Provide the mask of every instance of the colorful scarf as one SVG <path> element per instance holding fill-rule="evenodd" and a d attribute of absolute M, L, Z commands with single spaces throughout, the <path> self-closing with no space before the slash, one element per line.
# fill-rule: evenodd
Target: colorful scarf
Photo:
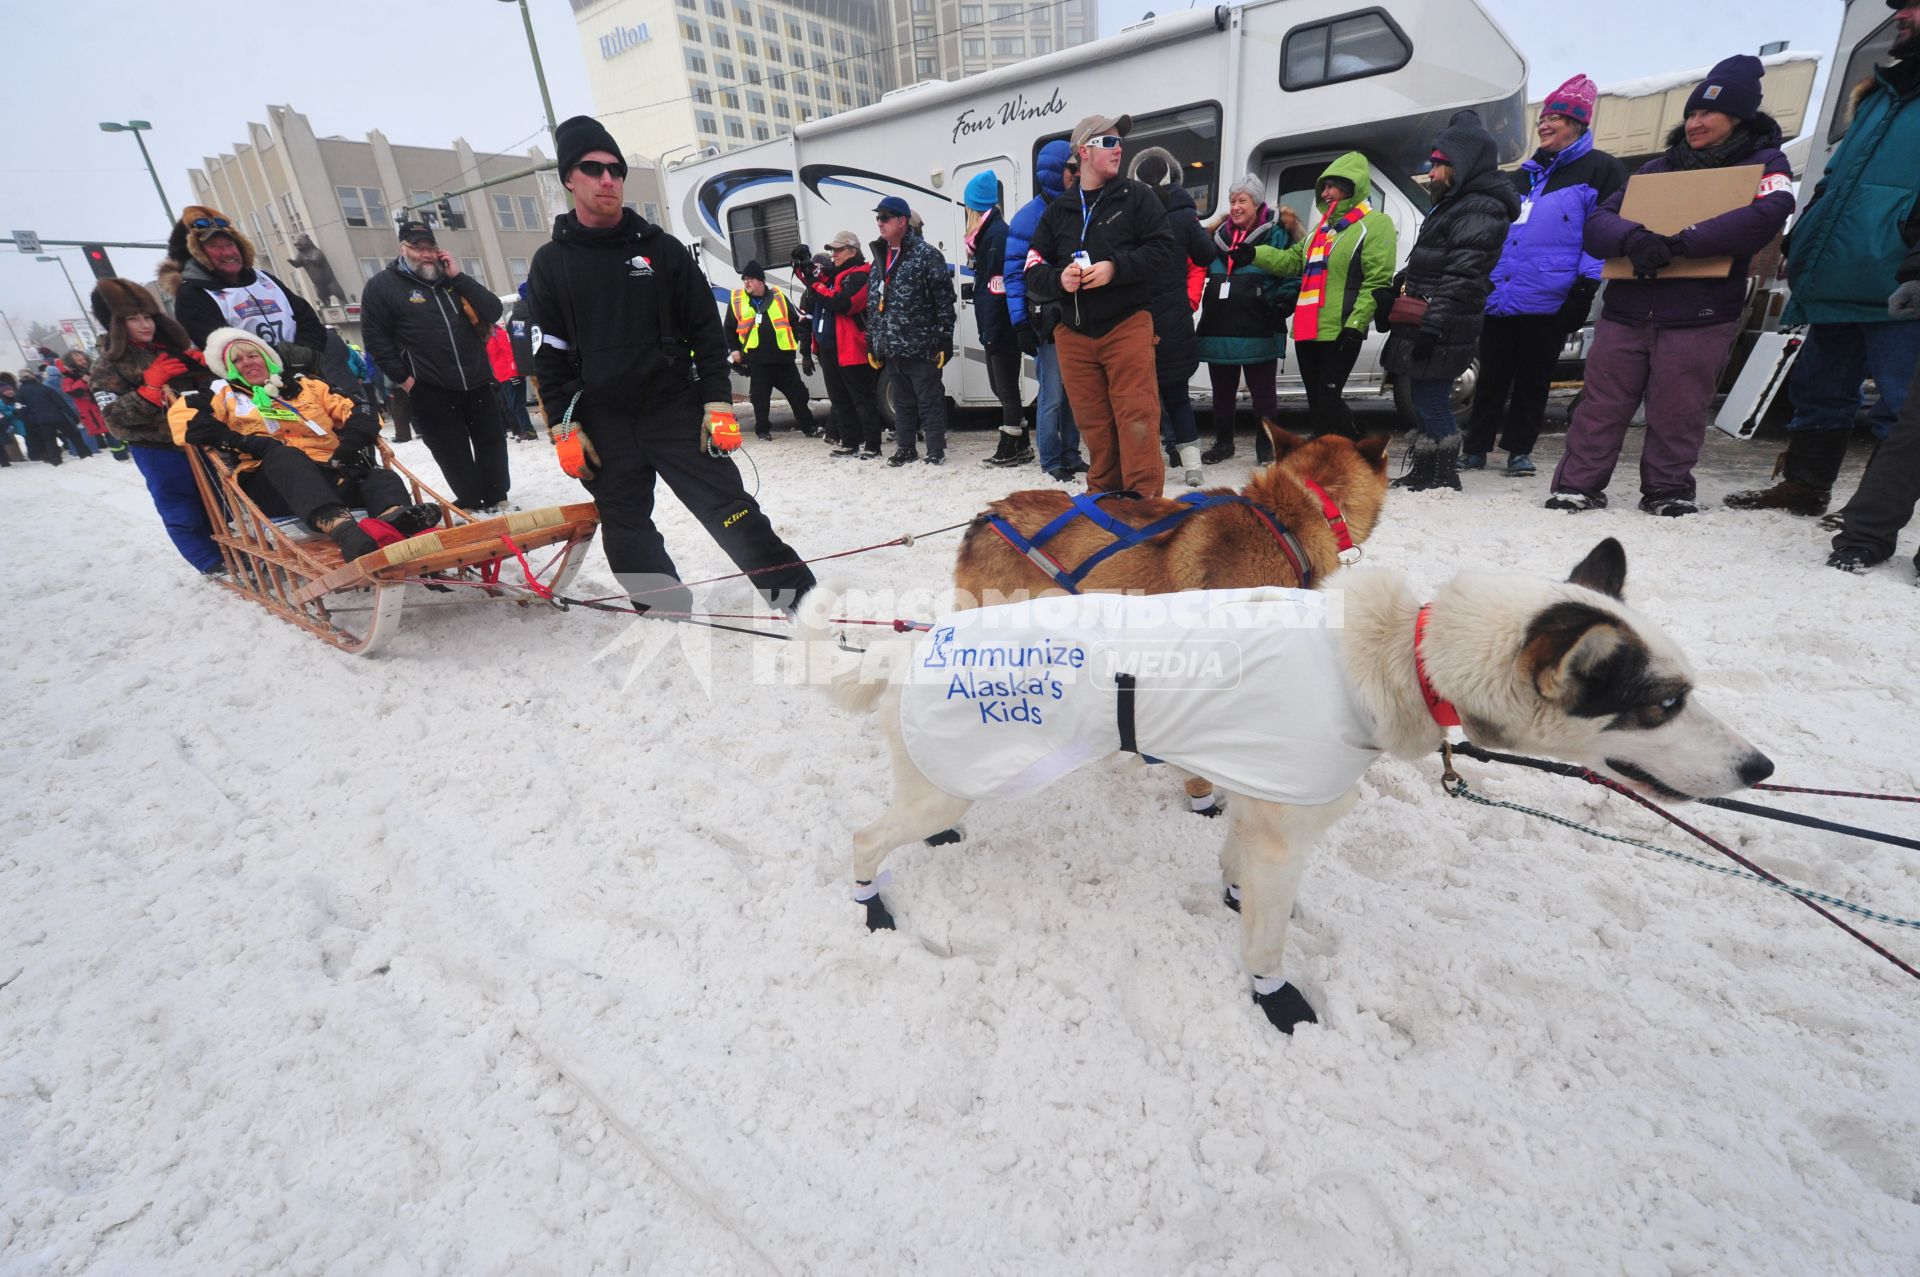
<path fill-rule="evenodd" d="M 1325 288 L 1329 273 L 1328 259 L 1336 236 L 1372 212 L 1366 201 L 1360 201 L 1336 222 L 1328 215 L 1322 217 L 1311 238 L 1294 313 L 1294 336 L 1296 341 L 1319 339 L 1318 315 L 1325 299 Z"/>

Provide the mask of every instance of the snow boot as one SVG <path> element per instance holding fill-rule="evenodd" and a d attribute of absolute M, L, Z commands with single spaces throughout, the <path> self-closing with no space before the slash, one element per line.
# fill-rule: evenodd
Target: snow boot
<path fill-rule="evenodd" d="M 1520 454 L 1509 457 L 1506 468 L 1506 475 L 1511 478 L 1531 478 L 1537 474 L 1537 469 L 1529 454 Z"/>
<path fill-rule="evenodd" d="M 918 461 L 919 455 L 916 449 L 910 445 L 898 447 L 895 453 L 888 458 L 888 465 L 894 467 L 900 467 Z"/>
<path fill-rule="evenodd" d="M 1843 429 L 1793 431 L 1789 436 L 1788 449 L 1777 457 L 1772 476 L 1780 481 L 1767 488 L 1737 492 L 1727 497 L 1725 503 L 1729 508 L 1745 510 L 1779 510 L 1796 515 L 1815 516 L 1825 513 L 1831 498 L 1831 490 L 1846 453 L 1850 431 Z"/>
<path fill-rule="evenodd" d="M 443 507 L 435 503 L 425 503 L 399 506 L 381 516 L 382 520 L 392 527 L 403 538 L 412 537 L 440 525 L 443 515 Z"/>
<path fill-rule="evenodd" d="M 1462 453 L 1457 468 L 1462 471 L 1477 471 L 1485 468 L 1488 454 L 1482 453 Z"/>
<path fill-rule="evenodd" d="M 1639 503 L 1639 507 L 1643 512 L 1660 517 L 1682 517 L 1700 512 L 1701 508 L 1695 498 L 1674 494 L 1666 495 L 1646 494 Z"/>
<path fill-rule="evenodd" d="M 1604 493 L 1591 494 L 1574 490 L 1555 490 L 1544 504 L 1544 508 L 1570 513 L 1577 513 L 1597 509 L 1604 509 L 1609 501 Z"/>
<path fill-rule="evenodd" d="M 983 460 L 982 464 L 997 467 L 1005 467 L 1023 464 L 1033 459 L 1034 455 L 1027 433 L 1023 430 L 1011 434 L 1003 426 L 998 433 L 997 447 L 993 456 Z"/>
<path fill-rule="evenodd" d="M 1183 471 L 1185 485 L 1193 489 L 1199 487 L 1203 481 L 1201 448 L 1197 442 L 1178 445 L 1178 461 Z"/>
<path fill-rule="evenodd" d="M 1461 435 L 1457 432 L 1443 439 L 1434 441 L 1435 463 L 1431 487 L 1462 491 L 1458 465 L 1460 457 Z"/>
<path fill-rule="evenodd" d="M 1232 424 L 1228 423 L 1224 429 L 1216 426 L 1215 433 L 1216 437 L 1213 445 L 1202 453 L 1202 462 L 1207 465 L 1218 464 L 1232 458 L 1235 454 Z"/>
<path fill-rule="evenodd" d="M 1408 492 L 1425 491 L 1435 486 L 1438 461 L 1436 441 L 1423 435 L 1410 444 L 1403 455 L 1403 472 L 1390 482 L 1390 487 Z M 1457 484 L 1457 456 L 1456 452 L 1456 472 L 1454 477 Z"/>
<path fill-rule="evenodd" d="M 350 563 L 377 550 L 379 546 L 375 539 L 356 522 L 349 511 L 335 506 L 332 511 L 316 516 L 312 522 L 315 529 L 327 536 L 339 547 L 344 561 Z"/>

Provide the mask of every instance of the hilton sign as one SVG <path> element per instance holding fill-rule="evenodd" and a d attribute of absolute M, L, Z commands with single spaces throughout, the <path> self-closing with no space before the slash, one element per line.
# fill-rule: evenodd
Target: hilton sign
<path fill-rule="evenodd" d="M 603 60 L 611 59 L 631 48 L 650 41 L 650 32 L 647 23 L 641 23 L 633 26 L 617 27 L 610 33 L 599 38 L 599 46 Z"/>

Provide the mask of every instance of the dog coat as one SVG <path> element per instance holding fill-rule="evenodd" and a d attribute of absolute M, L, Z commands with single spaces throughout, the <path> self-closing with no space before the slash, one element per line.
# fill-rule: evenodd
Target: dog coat
<path fill-rule="evenodd" d="M 936 787 L 959 798 L 979 799 L 1023 796 L 1122 748 L 1121 686 L 1131 680 L 1134 748 L 1246 796 L 1278 803 L 1318 806 L 1347 792 L 1378 754 L 1371 717 L 1354 696 L 1338 657 L 1335 632 L 1342 621 L 1337 597 L 1320 592 L 1263 587 L 1147 596 L 1104 594 L 1053 596 L 962 612 L 941 619 L 915 644 L 899 706 L 903 739 L 914 764 Z"/>

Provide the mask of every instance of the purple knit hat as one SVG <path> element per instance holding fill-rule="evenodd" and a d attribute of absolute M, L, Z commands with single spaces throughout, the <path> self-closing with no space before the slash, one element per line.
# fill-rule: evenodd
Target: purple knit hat
<path fill-rule="evenodd" d="M 1545 98 L 1541 110 L 1541 114 L 1559 114 L 1586 126 L 1591 126 L 1598 95 L 1597 85 L 1584 74 L 1576 74 Z"/>

